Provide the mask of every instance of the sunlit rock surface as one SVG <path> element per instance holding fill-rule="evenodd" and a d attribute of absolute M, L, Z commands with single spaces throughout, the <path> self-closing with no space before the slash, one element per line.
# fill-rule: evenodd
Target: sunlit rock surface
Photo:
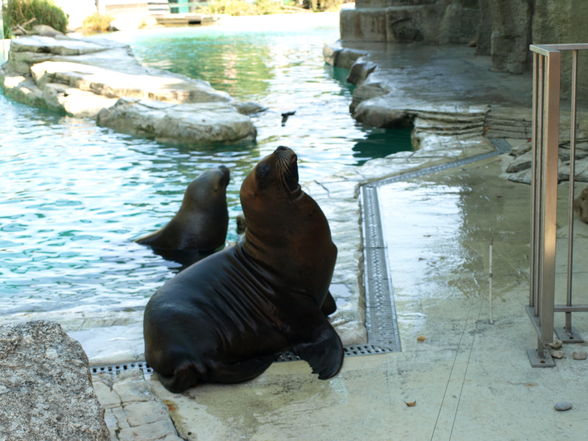
<path fill-rule="evenodd" d="M 40 321 L 0 326 L 0 395 L 2 403 L 0 407 L 0 439 L 15 441 L 32 441 L 36 440 L 57 441 L 67 440 L 106 441 L 110 439 L 107 427 L 104 421 L 104 412 L 97 399 L 93 389 L 88 369 L 88 360 L 79 343 L 68 336 L 57 323 Z"/>
<path fill-rule="evenodd" d="M 102 110 L 113 110 L 98 120 L 99 124 L 134 135 L 147 137 L 173 143 L 199 144 L 209 142 L 230 142 L 255 140 L 256 131 L 250 119 L 242 114 L 248 107 L 234 101 L 228 94 L 214 89 L 207 82 L 142 66 L 133 56 L 129 46 L 104 39 L 75 39 L 61 36 L 55 37 L 31 36 L 12 40 L 8 62 L 0 70 L 0 80 L 7 95 L 19 101 L 36 106 L 45 107 L 74 116 L 96 118 Z M 133 98 L 119 103 L 120 98 Z"/>
<path fill-rule="evenodd" d="M 225 102 L 213 102 L 189 104 L 171 104 L 158 101 L 146 100 L 136 100 L 121 98 L 114 106 L 103 109 L 98 114 L 97 121 L 99 125 L 110 127 L 120 132 L 133 134 L 167 143 L 193 144 L 195 140 L 205 139 L 214 142 L 237 142 L 245 140 L 254 141 L 256 132 L 252 128 L 250 118 L 235 111 L 234 107 Z"/>

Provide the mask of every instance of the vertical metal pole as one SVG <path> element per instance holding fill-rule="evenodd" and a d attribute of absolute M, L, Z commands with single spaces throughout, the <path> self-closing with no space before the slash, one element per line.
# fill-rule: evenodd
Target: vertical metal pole
<path fill-rule="evenodd" d="M 490 324 L 494 324 L 493 313 L 493 239 L 492 239 L 489 246 L 489 302 L 490 318 L 489 320 Z"/>
<path fill-rule="evenodd" d="M 535 292 L 536 288 L 534 275 L 536 270 L 535 263 L 535 236 L 536 232 L 535 217 L 535 188 L 536 182 L 535 177 L 537 141 L 537 106 L 538 108 L 537 95 L 538 69 L 539 54 L 533 52 L 532 100 L 532 139 L 531 137 L 532 161 L 531 188 L 531 226 L 530 249 L 530 279 L 529 306 L 534 307 L 536 303 L 535 300 Z"/>
<path fill-rule="evenodd" d="M 572 50 L 572 77 L 571 100 L 571 117 L 570 140 L 570 157 L 569 180 L 568 220 L 568 256 L 567 289 L 567 295 L 566 302 L 567 306 L 572 306 L 572 293 L 573 255 L 574 223 L 574 212 L 573 208 L 574 200 L 575 172 L 576 140 L 576 127 L 577 113 L 576 109 L 577 85 L 578 50 Z M 565 312 L 565 325 L 564 329 L 568 336 L 573 336 L 572 325 L 572 311 Z"/>
<path fill-rule="evenodd" d="M 545 56 L 533 52 L 534 61 L 533 66 L 533 96 L 532 153 L 533 157 L 532 164 L 531 232 L 531 253 L 530 260 L 531 268 L 530 291 L 530 298 L 529 303 L 533 308 L 533 312 L 535 316 L 539 316 L 540 279 L 541 269 L 540 264 L 540 256 L 542 232 L 541 215 L 542 209 L 541 190 L 542 182 L 543 120 L 544 101 L 543 100 L 545 83 L 544 78 L 544 72 Z"/>
<path fill-rule="evenodd" d="M 542 219 L 543 235 L 540 265 L 542 269 L 540 284 L 541 286 L 540 313 L 539 317 L 541 328 L 540 342 L 538 350 L 539 357 L 545 357 L 546 344 L 553 342 L 555 274 L 556 236 L 557 195 L 558 175 L 558 155 L 560 108 L 559 104 L 560 96 L 560 51 L 549 53 L 545 73 L 545 80 L 543 126 L 543 138 L 546 148 L 543 152 L 543 175 L 542 196 L 543 204 Z"/>

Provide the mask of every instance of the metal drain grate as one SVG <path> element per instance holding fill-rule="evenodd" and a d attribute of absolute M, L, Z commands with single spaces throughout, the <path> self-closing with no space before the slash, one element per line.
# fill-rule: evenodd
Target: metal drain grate
<path fill-rule="evenodd" d="M 366 326 L 368 337 L 368 343 L 364 345 L 351 345 L 344 347 L 345 356 L 359 356 L 397 352 L 401 350 L 396 311 L 393 298 L 393 290 L 387 267 L 387 263 L 381 223 L 377 190 L 379 186 L 411 179 L 462 166 L 510 152 L 511 148 L 510 144 L 504 139 L 493 138 L 489 140 L 496 150 L 494 151 L 458 160 L 444 164 L 425 168 L 361 186 L 361 205 L 364 254 L 364 284 L 366 295 Z M 117 375 L 125 371 L 138 369 L 149 375 L 154 371 L 144 362 L 131 362 L 107 366 L 95 366 L 90 368 L 92 374 L 109 373 L 113 375 Z M 284 352 L 279 355 L 277 362 L 282 362 L 300 360 L 298 356 L 291 352 Z"/>
<path fill-rule="evenodd" d="M 153 370 L 147 363 L 143 361 L 144 362 L 137 362 L 121 363 L 112 365 L 98 366 L 91 366 L 90 368 L 91 374 L 97 374 L 108 373 L 113 375 L 117 375 L 123 372 L 131 370 L 140 370 L 147 374 L 152 374 Z"/>
<path fill-rule="evenodd" d="M 105 374 L 118 375 L 126 371 L 139 370 L 148 375 L 152 374 L 153 370 L 145 361 L 139 362 L 120 363 L 112 365 L 92 366 L 90 369 L 91 374 Z M 345 357 L 379 354 L 389 352 L 379 346 L 369 345 L 352 345 L 344 347 Z M 291 352 L 285 352 L 280 354 L 276 361 L 277 362 L 281 362 L 296 361 L 301 359 L 297 355 Z"/>

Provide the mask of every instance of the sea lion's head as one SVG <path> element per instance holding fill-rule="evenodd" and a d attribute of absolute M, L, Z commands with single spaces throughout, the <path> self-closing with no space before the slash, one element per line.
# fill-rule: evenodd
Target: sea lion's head
<path fill-rule="evenodd" d="M 271 154 L 263 158 L 249 174 L 244 181 L 241 188 L 241 200 L 244 210 L 246 205 L 257 200 L 266 200 L 271 199 L 275 201 L 293 200 L 300 196 L 302 192 L 299 182 L 297 156 L 293 150 L 287 147 L 280 146 Z"/>
<path fill-rule="evenodd" d="M 280 146 L 272 153 L 262 159 L 243 181 L 240 192 L 241 203 L 248 228 L 263 229 L 273 228 L 288 221 L 288 215 L 304 194 L 299 184 L 297 156 L 293 150 L 288 147 Z"/>
<path fill-rule="evenodd" d="M 204 172 L 190 183 L 187 188 L 184 195 L 184 199 L 182 203 L 182 208 L 205 208 L 213 201 L 225 201 L 226 207 L 226 189 L 230 180 L 230 170 L 226 167 L 222 165 L 214 169 L 208 170 Z"/>

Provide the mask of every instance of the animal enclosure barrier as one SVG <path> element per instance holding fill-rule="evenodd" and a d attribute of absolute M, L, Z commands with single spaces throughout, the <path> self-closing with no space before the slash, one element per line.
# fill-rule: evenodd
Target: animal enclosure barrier
<path fill-rule="evenodd" d="M 565 324 L 558 334 L 558 338 L 565 343 L 583 342 L 582 338 L 576 333 L 572 325 L 572 312 L 588 311 L 588 305 L 573 305 L 574 212 L 573 208 L 574 196 L 577 116 L 576 102 L 577 98 L 578 56 L 579 51 L 588 49 L 588 44 L 553 44 L 548 45 L 530 45 L 533 55 L 532 162 L 530 286 L 530 295 L 528 311 L 538 336 L 538 348 L 527 351 L 532 367 L 551 367 L 555 365 L 550 350 L 554 341 L 554 312 L 563 312 L 565 316 Z M 562 305 L 555 305 L 556 231 L 557 200 L 558 192 L 558 156 L 560 125 L 560 89 L 561 55 L 562 51 L 570 51 L 572 56 L 570 106 L 570 169 L 569 174 L 566 303 Z"/>

